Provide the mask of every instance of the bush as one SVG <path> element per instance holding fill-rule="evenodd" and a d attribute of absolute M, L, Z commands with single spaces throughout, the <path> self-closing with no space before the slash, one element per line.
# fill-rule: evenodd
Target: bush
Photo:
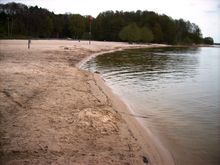
<path fill-rule="evenodd" d="M 128 41 L 129 43 L 136 42 L 140 40 L 140 30 L 138 26 L 137 27 L 136 23 L 131 23 L 133 24 L 130 24 L 122 29 L 119 34 L 120 39 L 124 41 Z"/>
<path fill-rule="evenodd" d="M 135 24 L 137 23 L 133 23 L 126 26 L 120 31 L 119 35 L 120 39 L 124 41 L 128 41 L 129 43 L 136 42 L 142 42 L 147 43 L 145 42 L 150 42 L 154 39 L 152 31 L 149 28 L 145 27 L 140 28 Z"/>
<path fill-rule="evenodd" d="M 205 37 L 203 40 L 204 45 L 205 44 L 212 45 L 214 44 L 214 42 L 213 38 L 209 37 Z"/>
<path fill-rule="evenodd" d="M 148 28 L 146 27 L 142 27 L 140 30 L 140 41 L 146 43 L 147 42 L 151 42 L 154 38 L 152 31 Z"/>

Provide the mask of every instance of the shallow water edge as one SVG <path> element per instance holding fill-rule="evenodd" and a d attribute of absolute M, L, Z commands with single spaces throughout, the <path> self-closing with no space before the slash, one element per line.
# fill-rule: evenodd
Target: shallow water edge
<path fill-rule="evenodd" d="M 91 73 L 93 74 L 97 84 L 104 93 L 109 97 L 113 104 L 113 106 L 118 113 L 120 113 L 125 120 L 128 125 L 129 128 L 136 138 L 137 138 L 143 149 L 149 157 L 150 163 L 151 164 L 160 165 L 164 164 L 165 165 L 167 164 L 172 165 L 176 164 L 173 156 L 157 137 L 151 132 L 150 128 L 144 127 L 142 123 L 136 115 L 131 107 L 128 102 L 121 97 L 112 89 L 106 84 L 104 79 L 98 74 L 96 73 Z M 114 50 L 106 51 L 93 54 L 79 62 L 76 66 L 80 69 L 81 69 L 84 64 L 94 58 L 100 55 L 103 55 L 119 51 L 127 50 L 128 48 L 124 49 L 120 48 Z M 140 49 L 140 47 L 136 48 L 130 48 L 133 49 Z M 149 45 L 149 48 L 154 48 L 155 46 L 150 47 Z"/>

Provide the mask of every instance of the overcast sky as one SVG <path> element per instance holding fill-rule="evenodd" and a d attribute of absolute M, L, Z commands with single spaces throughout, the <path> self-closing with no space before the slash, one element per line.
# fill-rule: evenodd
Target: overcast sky
<path fill-rule="evenodd" d="M 210 36 L 217 42 L 220 43 L 220 0 L 15 0 L 13 1 L 28 5 L 37 6 L 45 8 L 57 14 L 62 14 L 68 12 L 73 13 L 77 13 L 83 15 L 91 15 L 95 17 L 102 11 L 111 10 L 128 11 L 145 10 L 152 11 L 156 12 L 160 14 L 165 14 L 175 19 L 183 18 L 184 20 L 188 20 L 191 22 L 196 23 L 200 27 L 202 31 L 203 37 Z M 2 3 L 12 2 L 13 0 L 4 0 L 0 0 L 1 4 Z"/>

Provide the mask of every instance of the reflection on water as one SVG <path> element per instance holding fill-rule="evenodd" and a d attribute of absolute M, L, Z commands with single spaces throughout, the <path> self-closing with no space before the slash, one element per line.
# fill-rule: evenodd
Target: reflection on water
<path fill-rule="evenodd" d="M 96 57 L 84 65 L 84 68 L 91 71 L 99 71 L 108 84 L 121 96 L 126 99 L 137 114 L 148 116 L 149 117 L 141 120 L 144 125 L 151 128 L 160 138 L 173 154 L 177 164 L 205 164 L 220 164 L 220 102 L 220 76 L 219 72 L 220 66 L 220 48 L 155 48 L 153 49 L 147 49 L 129 50 L 118 52 Z"/>
<path fill-rule="evenodd" d="M 185 49 L 184 48 L 184 52 L 189 54 L 189 56 L 182 55 L 180 54 L 183 50 L 182 48 L 176 48 L 174 53 L 177 55 L 166 55 L 172 48 L 168 48 L 164 49 L 152 49 L 143 51 L 143 49 L 137 50 L 130 50 L 109 54 L 106 56 L 98 56 L 94 61 L 90 61 L 87 66 L 93 71 L 98 69 L 106 79 L 114 79 L 111 82 L 113 85 L 119 82 L 123 81 L 122 86 L 128 81 L 128 84 L 133 85 L 131 86 L 137 85 L 139 89 L 141 83 L 145 83 L 141 85 L 142 86 L 141 90 L 150 90 L 156 86 L 147 85 L 146 82 L 151 81 L 151 83 L 157 83 L 161 84 L 171 80 L 177 82 L 183 81 L 186 77 L 193 77 L 196 73 L 195 68 L 198 63 L 198 59 L 193 55 L 200 50 L 194 48 L 190 49 Z"/>

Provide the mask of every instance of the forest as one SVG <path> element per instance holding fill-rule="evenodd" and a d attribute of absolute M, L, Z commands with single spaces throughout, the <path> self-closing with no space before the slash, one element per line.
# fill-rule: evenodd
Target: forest
<path fill-rule="evenodd" d="M 61 14 L 56 14 L 38 6 L 27 6 L 22 3 L 14 3 L 0 4 L 0 39 L 24 39 L 31 38 L 35 39 L 44 38 L 46 39 L 53 38 L 67 39 L 65 38 L 81 40 L 90 38 L 90 22 L 91 24 L 91 36 L 92 40 L 105 41 L 125 41 L 131 43 L 135 42 L 138 43 L 155 43 L 178 44 L 200 44 L 202 43 L 209 44 L 215 43 L 211 37 L 207 37 L 203 38 L 201 30 L 197 24 L 181 19 L 174 19 L 166 15 L 160 15 L 151 11 L 141 11 L 139 10 L 134 12 L 118 11 L 108 11 L 100 13 L 96 18 L 90 19 L 90 15 L 83 16 L 79 14 L 73 14 L 69 13 Z"/>

